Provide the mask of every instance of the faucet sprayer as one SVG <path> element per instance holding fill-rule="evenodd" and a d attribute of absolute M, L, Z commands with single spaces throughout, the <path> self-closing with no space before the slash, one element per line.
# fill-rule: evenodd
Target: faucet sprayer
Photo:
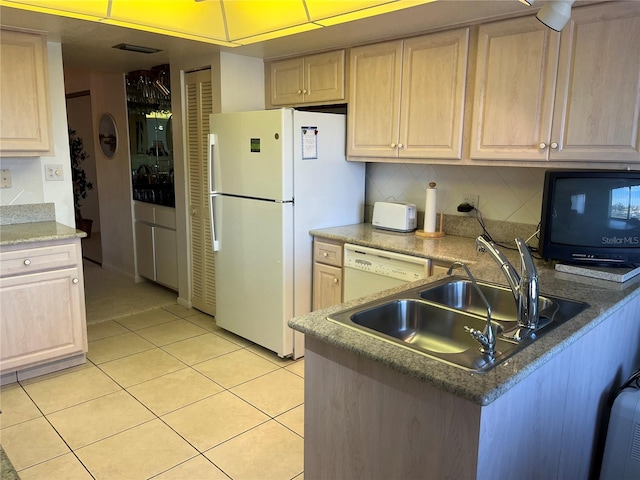
<path fill-rule="evenodd" d="M 478 285 L 474 277 L 468 267 L 462 262 L 453 262 L 446 273 L 450 276 L 454 268 L 461 267 L 465 270 L 473 286 L 476 290 L 486 307 L 487 314 L 486 317 L 487 323 L 485 328 L 482 332 L 464 325 L 464 330 L 471 334 L 476 341 L 481 345 L 480 351 L 485 354 L 492 356 L 495 354 L 496 336 L 493 325 L 491 323 L 491 307 L 483 292 Z"/>

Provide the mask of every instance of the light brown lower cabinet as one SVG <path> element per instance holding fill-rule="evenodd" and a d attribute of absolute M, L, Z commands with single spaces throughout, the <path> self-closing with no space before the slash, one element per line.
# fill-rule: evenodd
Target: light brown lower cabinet
<path fill-rule="evenodd" d="M 342 243 L 314 240 L 313 288 L 313 310 L 317 310 L 331 306 L 342 302 L 343 295 L 342 278 Z"/>
<path fill-rule="evenodd" d="M 26 379 L 60 369 L 84 363 L 87 346 L 85 302 L 80 238 L 68 240 L 4 246 L 0 248 L 0 302 L 2 310 L 0 322 L 0 373 L 4 382 Z"/>

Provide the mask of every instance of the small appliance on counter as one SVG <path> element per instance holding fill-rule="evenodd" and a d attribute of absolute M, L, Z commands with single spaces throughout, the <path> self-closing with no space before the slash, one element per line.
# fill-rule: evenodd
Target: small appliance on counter
<path fill-rule="evenodd" d="M 416 206 L 413 204 L 397 202 L 375 202 L 373 211 L 372 226 L 382 229 L 399 232 L 411 232 L 416 230 L 417 222 L 417 217 Z"/>

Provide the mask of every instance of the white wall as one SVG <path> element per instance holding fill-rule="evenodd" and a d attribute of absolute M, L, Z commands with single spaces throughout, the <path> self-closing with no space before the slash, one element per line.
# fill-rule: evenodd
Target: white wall
<path fill-rule="evenodd" d="M 91 99 L 90 94 L 71 97 L 66 100 L 68 122 L 69 128 L 74 130 L 78 138 L 82 139 L 85 151 L 88 155 L 82 166 L 85 172 L 87 181 L 94 185 L 92 189 L 87 191 L 86 198 L 80 200 L 80 212 L 83 218 L 93 220 L 92 229 L 92 233 L 100 232 L 99 198 L 99 190 L 96 169 L 96 160 L 94 140 L 93 121 L 91 106 Z"/>
<path fill-rule="evenodd" d="M 47 42 L 48 56 L 48 69 L 52 123 L 53 127 L 52 132 L 54 151 L 54 155 L 46 157 L 4 157 L 0 159 L 0 168 L 11 169 L 12 187 L 0 189 L 0 205 L 36 204 L 51 202 L 55 204 L 56 221 L 69 226 L 75 227 L 75 221 L 67 127 L 64 81 L 61 44 L 56 42 Z M 45 181 L 45 165 L 62 165 L 64 181 Z"/>
<path fill-rule="evenodd" d="M 221 112 L 233 112 L 257 110 L 265 109 L 264 63 L 261 59 L 220 52 L 220 59 Z"/>
<path fill-rule="evenodd" d="M 480 167 L 464 166 L 369 163 L 367 167 L 366 188 L 366 205 L 372 205 L 377 201 L 394 201 L 414 203 L 419 211 L 424 212 L 426 189 L 430 182 L 436 182 L 438 191 L 438 211 L 442 211 L 446 214 L 467 215 L 456 212 L 464 194 L 479 194 L 479 209 L 484 218 L 488 219 L 536 225 L 540 220 L 544 176 L 545 168 L 496 167 L 484 166 Z"/>
<path fill-rule="evenodd" d="M 112 158 L 105 157 L 96 140 L 94 151 L 89 153 L 96 159 L 96 174 L 99 184 L 99 211 L 101 230 L 103 268 L 117 271 L 135 280 L 135 270 L 131 174 L 130 169 L 129 144 L 124 73 L 113 73 L 94 71 L 66 69 L 65 74 L 66 94 L 89 90 L 91 94 L 92 123 L 95 140 L 101 116 L 105 113 L 111 114 L 115 120 L 118 138 L 117 150 Z"/>

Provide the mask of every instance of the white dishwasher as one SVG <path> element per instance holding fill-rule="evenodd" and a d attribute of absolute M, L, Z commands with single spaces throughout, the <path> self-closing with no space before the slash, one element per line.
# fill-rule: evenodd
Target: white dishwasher
<path fill-rule="evenodd" d="M 391 288 L 428 277 L 430 270 L 430 259 L 415 257 L 407 255 L 350 244 L 344 244 L 344 251 L 343 272 L 344 276 L 343 285 L 343 300 L 347 301 Z"/>

